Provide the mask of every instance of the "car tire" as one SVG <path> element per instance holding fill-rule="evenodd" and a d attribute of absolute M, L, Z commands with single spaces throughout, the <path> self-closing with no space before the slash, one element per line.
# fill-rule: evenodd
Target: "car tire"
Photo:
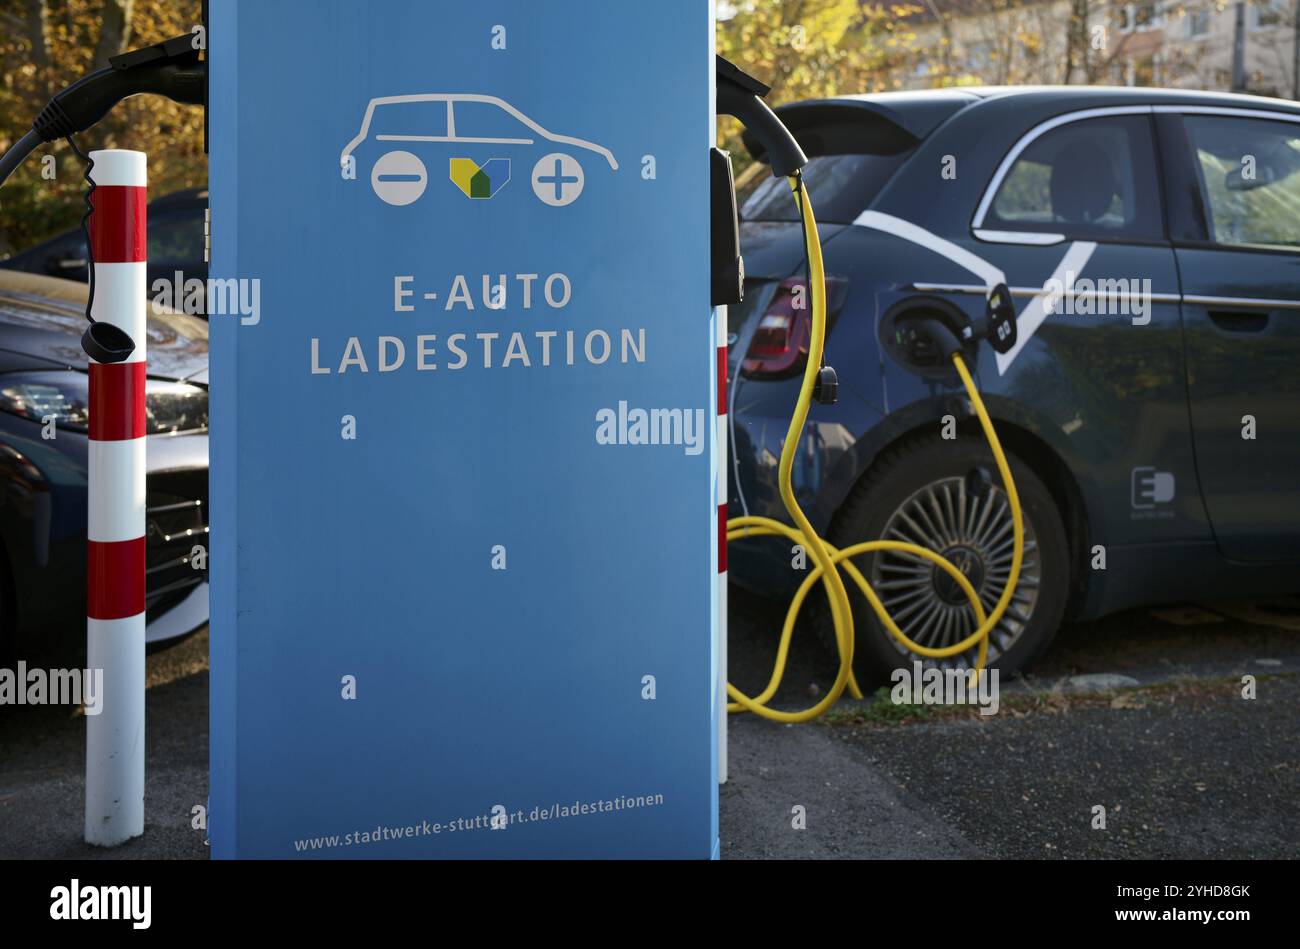
<path fill-rule="evenodd" d="M 906 539 L 947 556 L 968 574 L 988 612 L 997 601 L 1011 557 L 1010 513 L 992 454 L 982 438 L 964 435 L 948 440 L 930 436 L 911 439 L 885 452 L 857 484 L 832 522 L 828 539 L 840 549 L 871 539 Z M 1020 583 L 1003 619 L 990 634 L 989 666 L 1005 674 L 1026 668 L 1045 651 L 1060 625 L 1070 586 L 1070 556 L 1062 517 L 1050 492 L 1036 473 L 1013 454 L 1006 452 L 1020 500 L 1025 530 L 1025 546 Z M 964 595 L 951 578 L 927 561 L 894 552 L 872 552 L 853 559 L 905 634 L 925 645 L 940 646 L 958 642 L 975 629 L 974 616 Z M 909 668 L 920 657 L 906 651 L 881 624 L 855 582 L 845 577 L 854 611 L 855 635 L 854 670 L 863 689 L 888 682 L 894 669 Z M 922 660 L 926 666 L 972 668 L 978 651 L 974 648 L 952 658 Z M 817 627 L 824 641 L 835 648 L 829 608 L 818 609 Z M 982 488 L 967 476 L 982 468 L 993 483 Z"/>

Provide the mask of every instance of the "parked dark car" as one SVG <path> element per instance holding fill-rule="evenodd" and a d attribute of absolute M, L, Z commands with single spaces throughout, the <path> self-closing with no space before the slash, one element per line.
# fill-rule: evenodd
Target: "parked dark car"
<path fill-rule="evenodd" d="M 0 655 L 5 661 L 46 657 L 58 668 L 80 664 L 85 651 L 87 490 L 87 359 L 80 345 L 87 289 L 83 283 L 0 270 Z M 150 311 L 147 342 L 147 641 L 151 646 L 177 639 L 205 624 L 209 615 L 206 572 L 192 567 L 189 556 L 195 544 L 207 545 L 208 407 L 207 390 L 208 326 L 203 319 L 185 315 Z M 43 438 L 42 417 L 57 416 L 53 438 Z"/>
<path fill-rule="evenodd" d="M 805 174 L 824 245 L 831 312 L 826 359 L 839 373 L 839 404 L 815 407 L 795 471 L 796 491 L 816 527 L 838 545 L 885 537 L 915 541 L 941 552 L 965 571 L 990 606 L 1002 589 L 1011 558 L 1011 519 L 1000 484 L 981 500 L 964 479 L 973 470 L 997 471 L 952 370 L 936 361 L 919 375 L 901 368 L 895 327 L 906 315 L 930 314 L 958 326 L 982 313 L 990 287 L 1004 280 L 1016 303 L 1019 342 L 1003 357 L 984 345 L 967 353 L 1010 459 L 1025 514 L 1027 545 L 1021 584 L 989 650 L 993 666 L 1012 671 L 1040 655 L 1064 618 L 1086 619 L 1143 603 L 1300 592 L 1300 105 L 1265 98 L 1162 90 L 1070 88 L 962 89 L 847 97 L 799 103 L 777 110 L 812 157 Z M 777 462 L 805 360 L 808 311 L 791 306 L 804 261 L 798 216 L 787 185 L 767 173 L 741 206 L 747 301 L 729 311 L 730 513 L 784 517 L 777 486 Z M 927 562 L 887 553 L 858 560 L 904 630 L 924 645 L 954 644 L 974 627 L 961 592 Z M 754 590 L 790 594 L 801 579 L 786 544 L 748 541 L 731 545 L 730 577 Z M 855 592 L 858 673 L 873 681 L 908 661 Z M 956 438 L 943 438 L 944 416 L 954 417 Z M 948 662 L 967 667 L 974 651 Z"/>
<path fill-rule="evenodd" d="M 167 194 L 149 203 L 147 223 L 148 286 L 152 287 L 155 280 L 162 277 L 172 281 L 179 270 L 186 278 L 206 279 L 208 268 L 205 258 L 205 220 L 208 198 L 207 188 L 194 188 Z M 1 261 L 0 268 L 10 269 L 86 282 L 88 278 L 87 251 L 84 236 L 79 226 Z"/>

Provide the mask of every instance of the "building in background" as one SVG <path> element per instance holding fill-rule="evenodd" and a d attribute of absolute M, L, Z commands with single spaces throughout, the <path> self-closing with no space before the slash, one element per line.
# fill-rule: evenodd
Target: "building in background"
<path fill-rule="evenodd" d="M 1150 85 L 1250 93 L 1300 99 L 1296 86 L 1296 0 L 1257 0 L 1240 4 L 1202 0 L 1105 3 L 1086 0 L 913 0 L 913 5 L 897 20 L 893 37 L 897 47 L 886 82 L 891 88 L 913 89 L 944 85 L 1061 84 Z M 1242 60 L 1241 77 L 1234 83 L 1234 56 L 1240 8 Z"/>

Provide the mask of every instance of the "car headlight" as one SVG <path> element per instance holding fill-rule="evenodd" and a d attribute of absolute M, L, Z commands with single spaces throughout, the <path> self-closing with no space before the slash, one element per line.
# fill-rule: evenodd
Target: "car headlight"
<path fill-rule="evenodd" d="M 41 423 L 52 415 L 58 428 L 82 432 L 88 431 L 89 401 L 89 380 L 86 374 L 69 370 L 7 373 L 0 376 L 0 410 Z M 146 435 L 207 429 L 208 425 L 208 394 L 205 389 L 184 383 L 147 379 L 146 384 Z"/>
<path fill-rule="evenodd" d="M 146 434 L 155 434 L 199 430 L 206 430 L 208 426 L 208 394 L 207 389 L 185 383 L 150 379 L 146 383 Z"/>

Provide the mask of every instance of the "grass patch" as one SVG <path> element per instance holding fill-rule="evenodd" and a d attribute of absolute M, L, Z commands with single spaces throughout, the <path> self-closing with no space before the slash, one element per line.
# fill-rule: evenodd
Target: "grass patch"
<path fill-rule="evenodd" d="M 863 702 L 841 702 L 817 721 L 828 726 L 850 725 L 882 727 L 967 720 L 990 721 L 1005 716 L 1021 718 L 1031 715 L 1061 715 L 1077 709 L 1106 708 L 1121 711 L 1230 698 L 1241 700 L 1242 681 L 1239 676 L 1212 678 L 1181 677 L 1155 684 L 1129 688 L 1083 692 L 1069 688 L 1064 677 L 1049 689 L 1002 691 L 997 715 L 981 715 L 979 705 L 926 705 L 896 704 L 891 700 L 889 687 L 881 687 Z M 1293 678 L 1294 672 L 1255 677 L 1257 686 L 1269 680 Z"/>

